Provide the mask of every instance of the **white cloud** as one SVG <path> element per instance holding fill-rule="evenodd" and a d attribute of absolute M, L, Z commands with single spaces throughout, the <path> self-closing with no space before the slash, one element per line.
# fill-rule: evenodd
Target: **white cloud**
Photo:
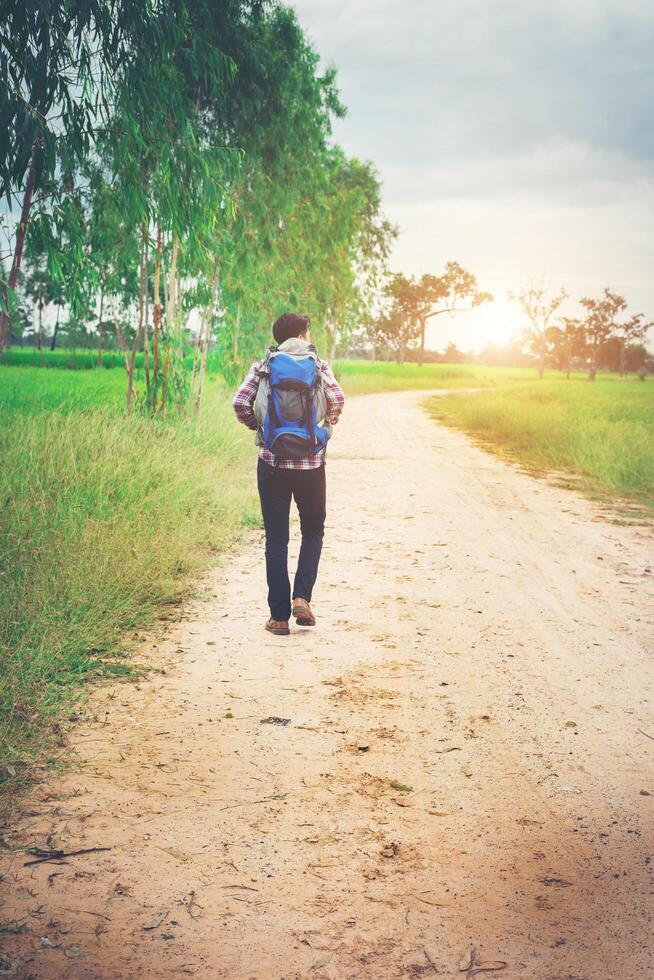
<path fill-rule="evenodd" d="M 348 152 L 375 161 L 384 180 L 386 211 L 403 229 L 393 257 L 396 266 L 410 272 L 436 270 L 450 257 L 470 266 L 484 287 L 502 295 L 529 279 L 545 276 L 556 286 L 564 281 L 574 296 L 600 291 L 607 283 L 624 292 L 632 305 L 654 315 L 654 288 L 650 283 L 653 254 L 650 229 L 654 215 L 654 130 L 651 93 L 654 88 L 654 4 L 632 0 L 554 0 L 545 5 L 537 0 L 406 0 L 401 7 L 393 0 L 297 0 L 294 7 L 324 60 L 336 64 L 349 118 L 336 124 L 335 135 Z M 485 315 L 469 318 L 470 333 L 483 340 Z M 437 326 L 461 338 L 461 325 Z"/>

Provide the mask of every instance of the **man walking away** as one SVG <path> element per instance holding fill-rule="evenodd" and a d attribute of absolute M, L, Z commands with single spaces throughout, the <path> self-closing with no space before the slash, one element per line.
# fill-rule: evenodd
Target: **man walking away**
<path fill-rule="evenodd" d="M 264 627 L 276 635 L 288 635 L 291 612 L 300 626 L 314 626 L 316 621 L 310 605 L 322 548 L 326 510 L 325 458 L 327 442 L 344 406 L 344 395 L 327 362 L 319 359 L 310 339 L 310 318 L 297 313 L 283 313 L 272 326 L 276 346 L 269 349 L 264 359 L 255 363 L 234 397 L 233 406 L 238 420 L 257 433 L 255 440 L 259 448 L 257 479 L 266 539 L 265 551 L 270 617 Z M 287 564 L 291 497 L 295 499 L 300 518 L 301 544 L 292 597 Z"/>

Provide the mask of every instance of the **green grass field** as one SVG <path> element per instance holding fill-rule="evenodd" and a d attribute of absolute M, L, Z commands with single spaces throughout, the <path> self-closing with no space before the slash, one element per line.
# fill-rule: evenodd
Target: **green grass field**
<path fill-rule="evenodd" d="M 555 471 L 576 476 L 578 488 L 593 496 L 628 499 L 654 512 L 654 383 L 602 375 L 592 384 L 580 375 L 568 381 L 559 377 L 516 384 L 502 383 L 493 390 L 449 395 L 428 400 L 430 411 L 441 421 L 473 436 L 486 448 L 542 472 Z"/>
<path fill-rule="evenodd" d="M 87 370 L 96 368 L 98 364 L 98 353 L 96 349 L 58 348 L 53 351 L 45 348 L 41 351 L 33 347 L 13 347 L 3 351 L 0 360 L 0 364 L 4 366 L 25 367 L 42 367 L 69 370 Z M 118 350 L 103 351 L 102 364 L 102 369 L 124 368 L 124 357 Z M 136 364 L 141 367 L 143 363 L 143 353 L 136 353 Z"/>
<path fill-rule="evenodd" d="M 0 356 L 0 366 L 13 367 L 42 367 L 67 371 L 72 370 L 93 370 L 99 366 L 98 352 L 94 349 L 58 348 L 53 351 L 46 349 L 41 351 L 32 347 L 17 347 L 4 350 Z M 103 371 L 118 369 L 119 374 L 124 370 L 124 357 L 121 352 L 114 350 L 103 351 L 102 366 Z M 215 373 L 220 367 L 215 352 L 209 354 L 208 369 Z M 135 358 L 136 369 L 142 369 L 144 364 L 144 354 L 138 351 Z M 186 365 L 190 368 L 193 362 L 193 351 L 189 348 L 184 358 Z"/>
<path fill-rule="evenodd" d="M 411 363 L 400 365 L 389 362 L 349 361 L 336 361 L 333 367 L 347 394 L 364 394 L 387 391 L 406 390 L 429 390 L 465 387 L 491 387 L 508 382 L 523 381 L 533 377 L 534 369 L 526 368 L 488 367 L 480 365 L 426 364 L 421 367 Z"/>

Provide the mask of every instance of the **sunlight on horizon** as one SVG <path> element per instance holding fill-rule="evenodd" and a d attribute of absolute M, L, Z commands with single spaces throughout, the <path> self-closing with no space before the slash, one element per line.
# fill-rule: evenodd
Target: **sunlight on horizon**
<path fill-rule="evenodd" d="M 453 317 L 444 314 L 433 319 L 428 325 L 426 337 L 426 347 L 431 350 L 442 350 L 451 342 L 455 343 L 458 349 L 464 351 L 480 351 L 489 344 L 506 345 L 519 335 L 524 324 L 516 307 L 505 297 L 500 295 L 491 303 L 486 303 L 471 311 L 457 314 Z"/>

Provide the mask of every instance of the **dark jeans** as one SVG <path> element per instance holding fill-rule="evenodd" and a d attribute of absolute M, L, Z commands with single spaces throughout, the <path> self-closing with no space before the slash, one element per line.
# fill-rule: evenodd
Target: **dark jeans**
<path fill-rule="evenodd" d="M 257 480 L 266 537 L 265 553 L 268 590 L 268 601 L 272 620 L 287 621 L 291 614 L 291 596 L 287 562 L 289 534 L 289 518 L 291 498 L 295 499 L 299 511 L 302 539 L 292 597 L 301 597 L 310 601 L 317 574 L 322 547 L 326 509 L 326 493 L 325 466 L 310 470 L 293 470 L 272 466 L 258 459 Z"/>

